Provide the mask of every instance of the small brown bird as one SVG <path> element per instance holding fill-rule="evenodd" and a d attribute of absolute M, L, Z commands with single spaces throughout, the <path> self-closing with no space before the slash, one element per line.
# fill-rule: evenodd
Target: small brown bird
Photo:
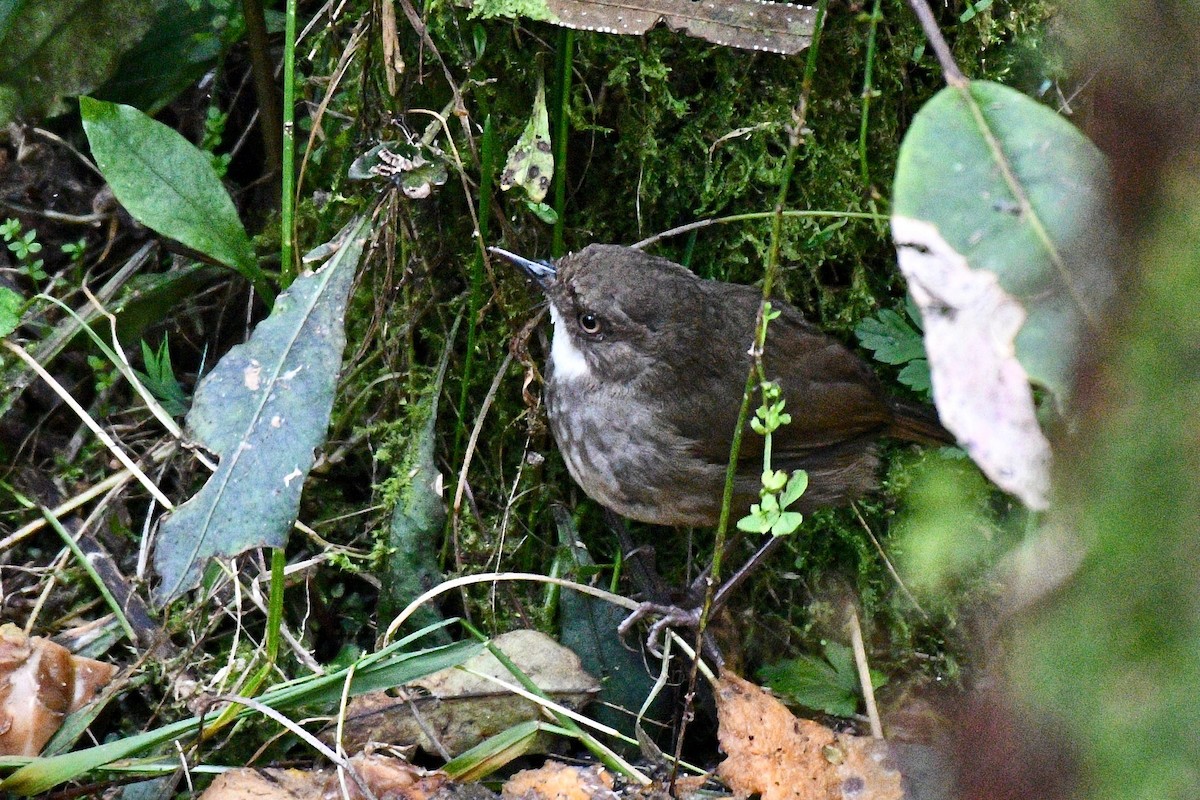
<path fill-rule="evenodd" d="M 551 351 L 545 371 L 545 399 L 551 428 L 573 478 L 596 502 L 630 519 L 671 526 L 714 525 L 718 520 L 731 444 L 749 368 L 761 293 L 757 288 L 701 279 L 679 264 L 623 246 L 591 245 L 550 265 L 491 248 L 523 268 L 546 291 L 554 330 Z M 925 443 L 953 442 L 930 408 L 887 396 L 869 367 L 843 344 L 818 330 L 789 305 L 772 301 L 780 316 L 769 323 L 764 358 L 766 377 L 779 385 L 792 421 L 773 432 L 772 468 L 808 471 L 809 487 L 793 508 L 799 511 L 844 504 L 877 485 L 876 440 L 884 436 Z M 742 439 L 731 516 L 735 521 L 760 499 L 764 438 L 748 430 Z"/>

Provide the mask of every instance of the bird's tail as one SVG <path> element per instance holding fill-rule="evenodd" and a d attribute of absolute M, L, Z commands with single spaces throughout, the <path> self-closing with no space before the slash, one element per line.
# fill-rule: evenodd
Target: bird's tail
<path fill-rule="evenodd" d="M 931 406 L 896 398 L 889 398 L 889 405 L 893 414 L 893 421 L 886 435 L 899 439 L 925 444 L 956 444 L 955 437 L 943 427 L 939 420 L 935 409 Z"/>

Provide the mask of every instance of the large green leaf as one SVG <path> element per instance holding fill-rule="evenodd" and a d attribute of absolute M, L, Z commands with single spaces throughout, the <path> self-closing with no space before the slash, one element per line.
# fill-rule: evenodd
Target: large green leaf
<path fill-rule="evenodd" d="M 123 54 L 111 78 L 94 93 L 97 97 L 114 102 L 125 103 L 154 114 L 196 81 L 215 64 L 227 46 L 214 26 L 214 18 L 225 13 L 210 3 L 200 3 L 194 8 L 185 0 L 169 0 L 162 4 L 145 36 L 133 47 Z"/>
<path fill-rule="evenodd" d="M 994 83 L 978 82 L 943 89 L 916 116 L 900 151 L 894 190 L 893 234 L 909 289 L 921 309 L 934 396 L 942 421 L 990 478 L 1034 508 L 1046 507 L 1050 450 L 1038 424 L 1030 380 L 1049 388 L 1061 402 L 1067 398 L 1077 346 L 1096 325 L 1112 287 L 1101 213 L 1107 185 L 1106 166 L 1098 150 L 1065 119 L 1014 90 Z"/>
<path fill-rule="evenodd" d="M 919 111 L 905 137 L 899 155 L 894 186 L 894 216 L 928 222 L 972 269 L 993 272 L 1003 290 L 1017 300 L 1028 315 L 1016 342 L 1017 356 L 1031 377 L 1063 398 L 1069 392 L 1071 363 L 1080 338 L 1098 319 L 1112 288 L 1097 222 L 1107 191 L 1107 166 L 1097 148 L 1066 119 L 1017 91 L 999 84 L 981 81 L 942 90 Z"/>
<path fill-rule="evenodd" d="M 268 300 L 272 297 L 265 276 L 258 267 L 252 245 L 230 197 L 212 167 L 210 158 L 177 132 L 131 107 L 83 97 L 79 99 L 83 123 L 97 166 L 126 210 L 138 221 L 158 233 L 178 241 L 238 271 L 255 285 L 256 290 Z"/>
<path fill-rule="evenodd" d="M 155 12 L 155 0 L 109 0 L 99 3 L 82 0 L 12 0 L 0 6 L 0 128 L 19 118 L 34 120 L 68 111 L 63 98 L 88 92 L 99 85 L 113 73 L 121 55 L 138 41 L 149 28 Z"/>
<path fill-rule="evenodd" d="M 297 515 L 303 483 L 326 434 L 345 340 L 343 320 L 348 294 L 368 231 L 369 217 L 353 220 L 339 235 L 337 249 L 319 272 L 300 277 L 280 296 L 271 315 L 258 325 L 248 341 L 231 349 L 198 386 L 186 423 L 196 441 L 220 456 L 220 466 L 198 494 L 175 510 L 161 526 L 154 561 L 162 580 L 155 597 L 163 603 L 195 585 L 207 559 L 218 554 L 231 556 L 253 547 L 282 547 Z"/>

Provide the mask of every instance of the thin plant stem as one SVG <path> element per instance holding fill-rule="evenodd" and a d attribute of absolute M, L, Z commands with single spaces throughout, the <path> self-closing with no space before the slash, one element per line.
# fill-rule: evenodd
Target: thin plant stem
<path fill-rule="evenodd" d="M 759 331 L 755 344 L 755 352 L 760 354 L 765 341 L 765 331 L 762 320 L 765 304 L 770 296 L 777 274 L 785 203 L 804 124 L 815 71 L 817 54 L 828 0 L 820 0 L 815 17 L 813 37 L 801 89 L 801 96 L 796 112 L 775 209 L 772 218 L 771 240 L 764 272 L 762 298 L 755 330 Z M 713 563 L 699 628 L 703 631 L 712 597 L 719 579 L 723 550 L 728 528 L 742 435 L 749 416 L 749 410 L 755 384 L 761 369 L 757 355 L 755 362 L 749 369 L 728 463 L 720 517 L 717 529 Z"/>
<path fill-rule="evenodd" d="M 780 215 L 786 218 L 822 218 L 845 219 L 861 219 L 880 222 L 888 222 L 888 215 L 870 212 L 810 210 L 785 210 L 780 214 L 775 210 L 762 212 L 750 212 L 696 221 L 655 234 L 630 246 L 635 249 L 642 249 L 661 240 L 715 225 L 770 218 Z"/>
<path fill-rule="evenodd" d="M 801 139 L 816 68 L 817 58 L 828 0 L 819 0 L 815 16 L 813 32 L 799 99 L 789 137 L 789 144 L 772 221 L 771 240 L 764 272 L 762 297 L 755 325 L 756 337 L 753 350 L 756 355 L 748 371 L 727 464 L 720 516 L 715 536 L 713 560 L 697 627 L 695 650 L 700 651 L 716 591 L 719 584 L 742 440 L 748 418 L 755 384 L 761 372 L 761 354 L 766 332 L 764 323 L 765 307 L 777 274 L 785 203 Z M 685 713 L 676 742 L 676 762 L 680 759 L 689 714 Z M 687 685 L 694 688 L 698 678 L 698 665 L 694 658 Z M 673 766 L 669 783 L 674 786 L 675 770 Z"/>
<path fill-rule="evenodd" d="M 280 276 L 281 285 L 287 286 L 297 273 L 295 260 L 294 223 L 295 189 L 295 150 L 294 135 L 296 8 L 297 0 L 287 0 L 286 9 L 283 60 L 282 143 L 281 154 L 281 253 Z"/>
<path fill-rule="evenodd" d="M 866 653 L 862 630 L 856 608 L 851 602 L 848 606 L 849 616 L 849 627 L 853 653 L 873 739 L 884 739 L 883 731 L 876 701 Z"/>
<path fill-rule="evenodd" d="M 935 17 L 926 0 L 907 0 L 916 15 L 922 27 L 927 39 L 930 43 L 941 66 L 946 84 L 960 88 L 966 87 L 969 82 L 954 60 L 948 45 L 939 28 Z"/>
<path fill-rule="evenodd" d="M 287 564 L 285 550 L 281 547 L 272 549 L 271 558 L 271 571 L 269 601 L 267 618 L 266 637 L 267 664 L 272 667 L 277 661 L 281 636 L 283 617 L 283 599 L 285 584 L 285 569 Z"/>
<path fill-rule="evenodd" d="M 473 374 L 478 318 L 484 299 L 485 246 L 489 239 L 489 224 L 495 167 L 496 137 L 492 117 L 488 115 L 484 122 L 480 152 L 480 170 L 478 212 L 477 217 L 476 246 L 471 265 L 467 318 L 466 346 L 458 402 L 458 419 L 465 419 L 469 391 Z M 456 429 L 452 463 L 458 464 L 461 458 L 465 426 L 458 425 Z"/>
<path fill-rule="evenodd" d="M 870 108 L 873 91 L 872 81 L 875 61 L 878 24 L 881 18 L 881 8 L 882 0 L 875 0 L 870 17 L 863 88 L 862 93 L 862 107 L 859 136 L 859 148 L 860 172 L 864 186 L 869 188 L 870 182 L 869 164 L 867 157 L 867 139 Z"/>
<path fill-rule="evenodd" d="M 554 165 L 553 182 L 555 218 L 551 251 L 552 257 L 557 258 L 565 253 L 565 223 L 567 140 L 569 133 L 569 111 L 575 30 L 561 27 L 559 35 L 557 66 L 558 70 L 555 135 L 554 140 Z"/>

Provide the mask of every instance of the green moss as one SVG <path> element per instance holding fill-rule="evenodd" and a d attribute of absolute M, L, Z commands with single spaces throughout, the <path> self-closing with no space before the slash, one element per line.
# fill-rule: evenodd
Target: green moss
<path fill-rule="evenodd" d="M 581 32 L 576 34 L 569 111 L 565 242 L 573 250 L 594 241 L 626 243 L 698 219 L 772 210 L 782 180 L 790 121 L 799 97 L 805 59 L 732 51 L 659 29 L 641 38 Z M 464 441 L 479 414 L 488 414 L 474 449 L 458 526 L 448 530 L 441 571 L 449 575 L 499 567 L 549 573 L 555 538 L 547 504 L 585 505 L 579 528 L 599 561 L 613 553 L 610 538 L 595 510 L 570 481 L 540 418 L 541 409 L 524 405 L 516 367 L 488 394 L 510 340 L 538 303 L 516 276 L 499 267 L 487 280 L 463 419 L 452 408 L 462 386 L 463 340 L 454 343 L 438 430 L 438 462 L 451 500 L 460 463 L 450 463 L 454 441 Z M 406 68 L 397 97 L 387 95 L 377 44 L 354 67 L 331 105 L 305 185 L 331 187 L 334 202 L 302 204 L 301 231 L 314 243 L 378 188 L 344 183 L 345 167 L 376 138 L 423 131 L 431 118 L 416 109 L 441 110 L 451 98 L 438 58 L 463 82 L 465 124 L 449 119 L 470 192 L 478 185 L 478 130 L 490 114 L 501 153 L 513 145 L 527 120 L 538 75 L 553 94 L 556 28 L 531 20 L 477 19 L 449 3 L 430 2 L 424 10 L 437 56 L 401 28 Z M 396 457 L 417 427 L 405 409 L 424 391 L 452 320 L 445 306 L 467 290 L 474 247 L 470 209 L 480 205 L 453 176 L 430 199 L 389 205 L 388 232 L 354 302 L 349 350 L 363 367 L 348 370 L 335 431 L 356 432 L 378 455 L 346 466 L 375 484 L 369 503 L 390 508 L 406 468 Z M 965 655 L 956 630 L 961 607 L 988 595 L 974 577 L 958 581 L 937 598 L 921 598 L 927 618 L 901 592 L 863 529 L 863 520 L 890 553 L 899 545 L 891 533 L 898 501 L 919 471 L 904 448 L 892 448 L 882 491 L 853 510 L 824 511 L 807 520 L 790 550 L 742 595 L 760 622 L 749 630 L 750 659 L 777 658 L 783 649 L 816 651 L 849 597 L 860 603 L 874 654 L 893 670 L 953 675 Z M 868 21 L 838 8 L 829 17 L 789 196 L 790 208 L 886 214 L 896 152 L 909 119 L 943 83 L 938 67 L 905 3 L 888 0 L 879 26 L 866 138 L 859 142 Z M 827 330 L 851 343 L 853 326 L 882 306 L 893 307 L 903 291 L 886 223 L 835 216 L 783 221 L 780 292 Z M 968 75 L 1012 82 L 1036 92 L 1057 70 L 1044 29 L 1052 4 L 999 5 L 961 25 L 956 7 L 941 11 L 941 24 Z M 685 262 L 703 276 L 748 283 L 760 280 L 771 234 L 770 219 L 716 225 L 656 244 L 656 252 Z M 470 589 L 460 596 L 469 615 L 493 629 L 531 621 L 546 624 L 543 590 L 535 585 Z M 552 231 L 517 199 L 499 193 L 492 222 L 509 244 L 536 258 L 548 255 Z M 343 527 L 347 540 L 370 547 L 384 519 L 375 513 L 364 524 Z M 670 552 L 659 546 L 660 566 L 677 581 L 687 576 L 686 546 Z M 330 75 L 342 38 L 328 31 L 316 44 Z M 695 538 L 693 566 L 707 558 L 707 533 Z M 329 517 L 362 506 L 330 497 Z M 536 334 L 528 344 L 532 365 L 544 357 Z M 322 84 L 312 84 L 310 100 L 318 103 Z M 988 497 L 978 497 L 982 515 L 990 513 Z M 864 151 L 869 169 L 864 182 L 859 158 Z"/>

